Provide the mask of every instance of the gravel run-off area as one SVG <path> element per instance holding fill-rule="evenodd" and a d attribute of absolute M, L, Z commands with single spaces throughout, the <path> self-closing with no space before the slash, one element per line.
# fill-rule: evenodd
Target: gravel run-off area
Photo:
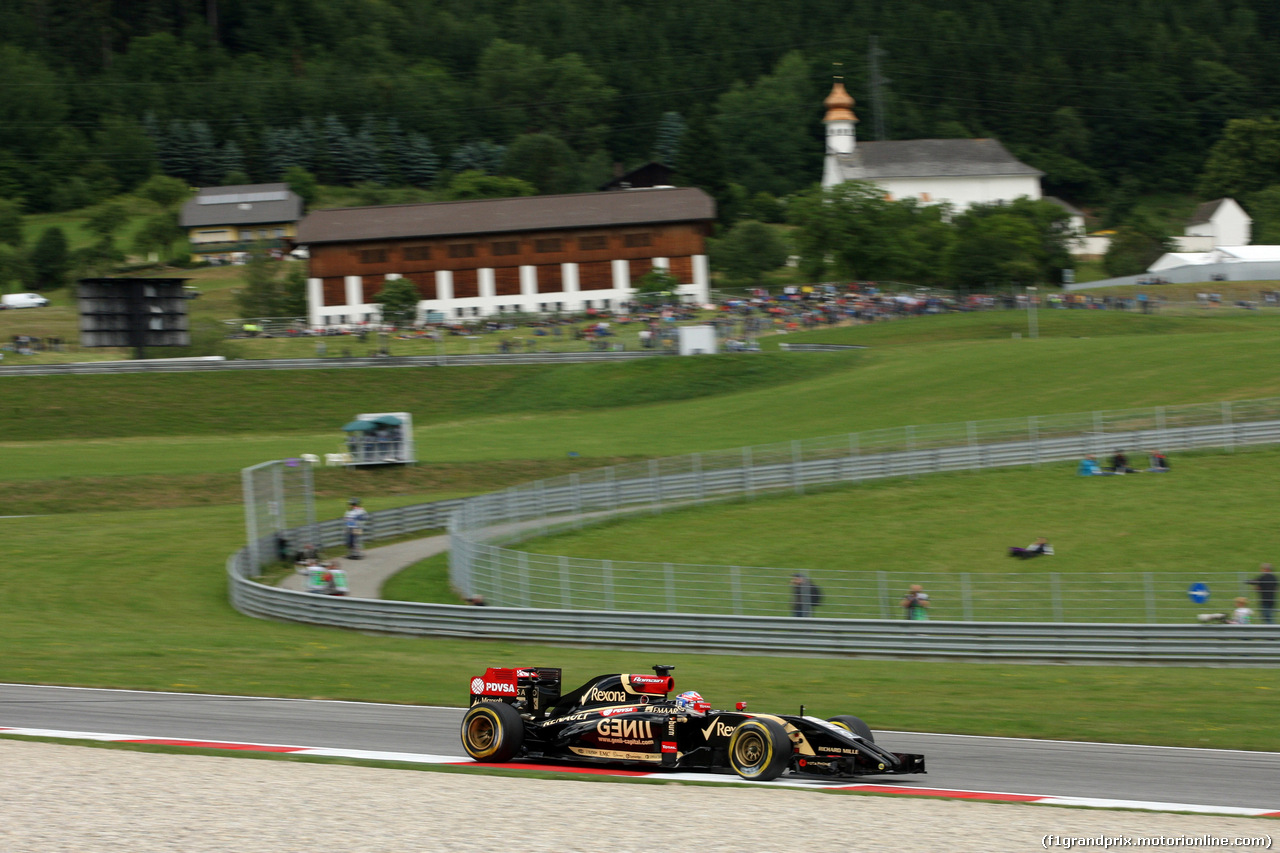
<path fill-rule="evenodd" d="M 413 853 L 417 851 L 605 851 L 622 853 L 676 850 L 700 853 L 771 851 L 1028 851 L 1046 849 L 1044 836 L 1110 838 L 1214 836 L 1225 838 L 1280 836 L 1280 823 L 1273 820 L 816 793 L 784 790 L 517 778 L 254 759 L 159 754 L 0 739 L 0 851 L 7 853 L 205 853 Z M 1234 849 L 1229 847 L 1190 847 L 1182 845 L 1146 849 Z"/>

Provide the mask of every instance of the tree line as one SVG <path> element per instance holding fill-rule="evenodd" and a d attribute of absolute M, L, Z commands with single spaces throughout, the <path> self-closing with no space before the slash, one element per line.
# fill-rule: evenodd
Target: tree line
<path fill-rule="evenodd" d="M 890 138 L 994 136 L 1045 173 L 1046 190 L 1085 203 L 1104 203 L 1120 191 L 1192 190 L 1227 120 L 1273 115 L 1280 92 L 1271 50 L 1280 34 L 1280 10 L 1262 0 L 1192 0 L 1169 5 L 1142 0 L 926 0 L 886 6 L 865 0 L 803 0 L 783 6 L 763 0 L 695 0 L 682 4 L 586 0 L 382 0 L 146 0 L 79 3 L 68 0 L 10 0 L 0 5 L 0 197 L 21 198 L 27 210 L 58 209 L 132 189 L 157 172 L 204 184 L 240 176 L 264 182 L 299 164 L 328 181 L 428 186 L 487 146 L 504 148 L 502 155 L 482 157 L 481 170 L 520 177 L 549 162 L 560 175 L 541 191 L 573 190 L 607 177 L 613 164 L 679 156 L 669 137 L 675 123 L 703 133 L 696 149 L 684 146 L 682 166 L 706 180 L 738 184 L 749 194 L 785 195 L 814 183 L 823 147 L 820 106 L 836 61 L 858 103 L 863 138 L 882 126 Z M 884 85 L 871 87 L 869 36 L 877 36 Z M 510 147 L 527 135 L 542 138 L 515 151 Z"/>
<path fill-rule="evenodd" d="M 1167 244 L 1158 226 L 1133 213 L 1135 199 L 1153 192 L 1239 194 L 1263 235 L 1280 234 L 1279 124 L 1280 70 L 1270 59 L 1280 34 L 1280 7 L 1258 0 L 1189 0 L 1171 5 L 1142 0 L 926 0 L 886 5 L 864 0 L 802 0 L 783 6 L 763 0 L 694 0 L 681 4 L 608 0 L 275 0 L 3 0 L 0 4 L 0 195 L 25 213 L 86 208 L 164 176 L 191 186 L 282 181 L 303 189 L 321 183 L 360 188 L 370 202 L 594 190 L 617 170 L 654 159 L 676 168 L 678 182 L 704 187 L 716 197 L 725 225 L 744 218 L 780 222 L 818 179 L 824 146 L 821 102 L 837 72 L 857 99 L 860 139 L 997 137 L 1019 158 L 1045 172 L 1044 191 L 1099 211 L 1132 250 L 1115 265 L 1127 269 Z M 149 232 L 158 242 L 165 224 L 156 219 Z"/>

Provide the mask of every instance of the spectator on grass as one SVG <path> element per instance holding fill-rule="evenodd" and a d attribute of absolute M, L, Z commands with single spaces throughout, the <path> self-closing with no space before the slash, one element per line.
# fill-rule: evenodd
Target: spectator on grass
<path fill-rule="evenodd" d="M 1146 470 L 1149 472 L 1168 472 L 1171 470 L 1167 456 L 1157 450 L 1151 450 L 1149 453 L 1150 467 Z"/>
<path fill-rule="evenodd" d="M 1108 470 L 1114 474 L 1120 474 L 1137 473 L 1137 471 L 1129 466 L 1128 459 L 1122 450 L 1117 449 L 1109 461 Z"/>
<path fill-rule="evenodd" d="M 1083 476 L 1104 475 L 1109 475 L 1114 472 L 1106 470 L 1101 468 L 1094 455 L 1087 455 L 1080 462 L 1078 468 L 1078 474 Z"/>
<path fill-rule="evenodd" d="M 913 584 L 899 605 L 904 608 L 905 618 L 910 621 L 927 621 L 929 617 L 928 612 L 930 605 L 929 595 L 923 591 L 922 585 Z"/>
<path fill-rule="evenodd" d="M 1277 588 L 1278 582 L 1270 563 L 1263 563 L 1260 567 L 1261 573 L 1255 578 L 1245 582 L 1249 585 L 1255 587 L 1258 593 L 1258 599 L 1261 621 L 1265 624 L 1273 624 Z"/>
<path fill-rule="evenodd" d="M 303 547 L 296 551 L 293 557 L 295 564 L 308 564 L 319 559 L 320 555 L 319 549 L 313 543 L 305 543 Z"/>
<path fill-rule="evenodd" d="M 1244 597 L 1237 597 L 1235 601 L 1236 606 L 1232 613 L 1226 620 L 1227 624 L 1240 625 L 1246 625 L 1250 623 L 1252 618 L 1252 609 L 1248 607 L 1248 599 Z"/>
<path fill-rule="evenodd" d="M 1010 556 L 1022 559 L 1029 559 L 1044 555 L 1054 555 L 1053 547 L 1048 542 L 1046 538 L 1040 537 L 1032 543 L 1024 548 L 1020 547 L 1009 547 L 1009 554 Z"/>

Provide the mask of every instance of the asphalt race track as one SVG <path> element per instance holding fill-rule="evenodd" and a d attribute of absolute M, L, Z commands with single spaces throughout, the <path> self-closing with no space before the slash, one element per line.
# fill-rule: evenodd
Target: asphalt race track
<path fill-rule="evenodd" d="M 457 731 L 464 710 L 457 708 L 189 694 L 156 693 L 0 684 L 0 728 L 33 728 L 192 740 L 319 747 L 463 756 Z M 922 752 L 927 756 L 929 773 L 920 777 L 865 777 L 865 781 L 901 786 L 1261 808 L 1280 811 L 1280 753 L 1158 747 L 877 731 L 877 741 L 896 751 Z"/>

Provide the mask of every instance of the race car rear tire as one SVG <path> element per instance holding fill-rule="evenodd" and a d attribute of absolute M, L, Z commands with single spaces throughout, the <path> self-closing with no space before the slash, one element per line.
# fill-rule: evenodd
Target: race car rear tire
<path fill-rule="evenodd" d="M 792 754 L 792 744 L 782 724 L 770 719 L 747 719 L 735 728 L 728 747 L 729 765 L 742 778 L 757 781 L 767 781 L 778 778 L 787 768 Z"/>
<path fill-rule="evenodd" d="M 844 728 L 870 742 L 874 743 L 874 737 L 872 732 L 868 725 L 858 717 L 849 715 L 840 715 L 828 719 L 829 722 Z"/>
<path fill-rule="evenodd" d="M 522 745 L 524 737 L 524 724 L 518 712 L 509 704 L 502 702 L 483 702 L 471 707 L 463 718 L 461 729 L 462 743 L 469 756 L 478 761 L 505 762 L 516 756 Z"/>

